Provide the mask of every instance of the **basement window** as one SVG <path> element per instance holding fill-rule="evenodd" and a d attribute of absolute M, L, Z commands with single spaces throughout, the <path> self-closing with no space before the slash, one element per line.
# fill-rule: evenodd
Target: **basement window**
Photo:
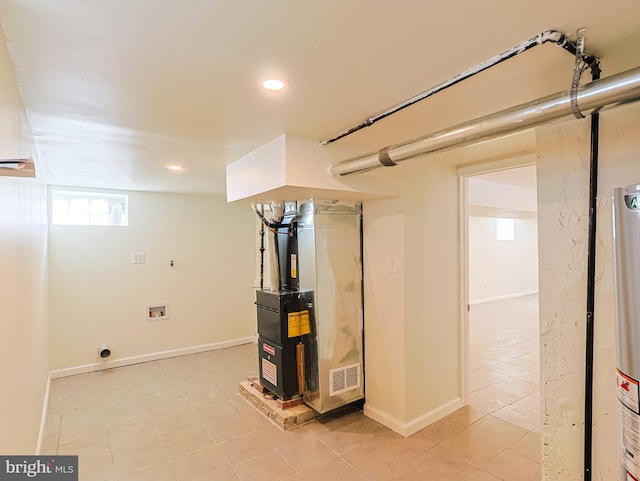
<path fill-rule="evenodd" d="M 55 225 L 111 226 L 128 226 L 128 195 L 97 192 L 69 191 L 53 190 L 51 201 L 51 223 Z"/>
<path fill-rule="evenodd" d="M 499 240 L 514 241 L 515 239 L 515 219 L 503 218 L 496 218 L 496 240 L 501 241 Z"/>

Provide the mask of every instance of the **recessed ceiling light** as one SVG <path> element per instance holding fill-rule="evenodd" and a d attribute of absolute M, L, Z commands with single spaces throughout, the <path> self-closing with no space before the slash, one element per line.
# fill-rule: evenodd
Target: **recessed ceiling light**
<path fill-rule="evenodd" d="M 179 165 L 167 165 L 167 168 L 170 170 L 178 172 L 180 171 L 184 171 L 184 167 L 183 167 Z"/>
<path fill-rule="evenodd" d="M 278 91 L 284 89 L 285 85 L 285 82 L 281 80 L 277 79 L 268 79 L 264 81 L 263 80 L 262 84 L 265 89 L 273 91 Z"/>

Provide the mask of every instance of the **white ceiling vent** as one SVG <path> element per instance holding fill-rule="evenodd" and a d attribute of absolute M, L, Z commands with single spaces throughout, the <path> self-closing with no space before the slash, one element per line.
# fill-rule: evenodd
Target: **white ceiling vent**
<path fill-rule="evenodd" d="M 329 371 L 330 383 L 330 396 L 334 396 L 360 387 L 361 374 L 360 363 L 359 363 L 335 369 Z"/>

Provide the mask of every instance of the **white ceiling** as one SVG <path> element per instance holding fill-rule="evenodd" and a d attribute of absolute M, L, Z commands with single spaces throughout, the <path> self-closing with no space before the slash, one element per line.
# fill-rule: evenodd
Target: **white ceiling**
<path fill-rule="evenodd" d="M 324 139 L 461 72 L 550 28 L 574 35 L 579 27 L 587 26 L 587 49 L 602 58 L 603 76 L 640 65 L 640 4 L 637 0 L 585 1 L 579 2 L 492 0 L 433 3 L 420 0 L 331 0 L 317 1 L 275 0 L 245 1 L 183 0 L 0 0 L 0 19 L 35 134 L 46 180 L 52 184 L 175 192 L 224 193 L 224 166 L 285 132 L 313 139 Z M 536 48 L 327 148 L 347 148 L 364 153 L 472 118 L 569 88 L 574 60 L 564 50 L 546 44 Z M 285 78 L 289 88 L 276 94 L 262 90 L 258 82 L 273 75 Z M 176 175 L 165 168 L 168 163 L 182 163 L 186 170 Z"/>
<path fill-rule="evenodd" d="M 513 218 L 534 217 L 537 210 L 537 200 L 536 169 L 535 165 L 517 167 L 474 176 L 468 177 L 468 191 L 469 215 L 484 217 L 506 217 Z"/>
<path fill-rule="evenodd" d="M 475 176 L 478 179 L 490 182 L 519 187 L 533 190 L 537 190 L 537 183 L 536 166 L 524 166 L 526 167 L 521 167 L 503 170 Z"/>

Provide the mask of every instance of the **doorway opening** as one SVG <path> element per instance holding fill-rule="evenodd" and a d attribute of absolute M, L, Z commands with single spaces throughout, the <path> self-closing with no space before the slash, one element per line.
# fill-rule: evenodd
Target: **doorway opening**
<path fill-rule="evenodd" d="M 536 167 L 530 164 L 498 170 L 488 165 L 475 167 L 472 171 L 461 169 L 460 176 L 463 201 L 462 229 L 465 235 L 462 249 L 464 322 L 463 329 L 463 398 L 477 419 L 505 426 L 517 442 L 533 446 L 539 444 L 540 418 L 540 375 L 538 291 L 537 204 Z M 527 457 L 536 458 L 536 451 L 528 448 Z"/>

